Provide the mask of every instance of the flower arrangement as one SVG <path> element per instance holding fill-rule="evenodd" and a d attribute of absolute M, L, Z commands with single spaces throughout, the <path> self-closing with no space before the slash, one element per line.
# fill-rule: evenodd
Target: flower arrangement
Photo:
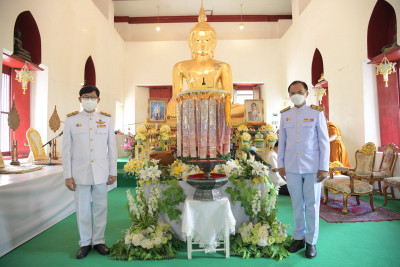
<path fill-rule="evenodd" d="M 151 160 L 145 160 L 131 159 L 130 161 L 125 164 L 124 169 L 125 173 L 129 174 L 127 175 L 132 175 L 139 179 L 139 183 L 140 185 L 144 183 L 149 186 L 152 183 L 158 183 L 159 180 L 162 173 L 159 169 L 158 160 L 153 159 Z"/>
<path fill-rule="evenodd" d="M 135 145 L 136 141 L 135 143 L 134 137 L 130 136 L 125 138 L 123 146 L 125 151 L 129 153 L 130 153 L 130 154 L 133 158 L 135 154 L 135 148 L 134 150 Z"/>
<path fill-rule="evenodd" d="M 153 160 L 147 161 L 149 160 L 145 160 L 142 167 L 138 172 L 139 182 L 139 184 L 143 184 L 145 182 L 148 187 L 151 183 L 157 183 L 159 180 L 162 173 L 159 169 L 159 165 L 158 164 L 159 160 L 151 159 Z"/>
<path fill-rule="evenodd" d="M 276 133 L 272 131 L 267 134 L 266 140 L 268 144 L 268 148 L 271 150 L 276 142 L 278 141 L 278 135 Z"/>
<path fill-rule="evenodd" d="M 261 126 L 259 130 L 262 132 L 267 132 L 267 133 L 271 132 L 275 132 L 275 130 L 274 126 L 271 125 L 271 124 L 268 124 Z"/>
<path fill-rule="evenodd" d="M 269 246 L 273 244 L 277 244 L 281 243 L 285 241 L 287 237 L 286 231 L 287 227 L 286 225 L 282 225 L 280 221 L 276 220 L 271 226 L 267 223 L 262 223 L 260 222 L 254 225 L 252 222 L 247 223 L 245 222 L 238 230 L 244 243 L 250 243 L 253 245 L 257 245 L 263 247 Z"/>
<path fill-rule="evenodd" d="M 130 159 L 124 166 L 124 170 L 126 174 L 131 175 L 138 175 L 139 170 L 141 169 L 143 164 L 143 160 L 135 159 Z"/>
<path fill-rule="evenodd" d="M 240 201 L 241 205 L 245 209 L 245 214 L 249 216 L 249 221 L 244 223 L 239 229 L 239 233 L 231 237 L 231 254 L 241 256 L 246 259 L 251 256 L 258 257 L 267 257 L 274 258 L 279 261 L 289 256 L 287 249 L 291 243 L 291 236 L 288 236 L 286 231 L 287 226 L 283 225 L 276 217 L 277 209 L 276 209 L 279 186 L 275 186 L 269 181 L 268 174 L 268 167 L 261 163 L 251 160 L 240 160 L 238 164 L 241 170 L 239 174 L 233 173 L 229 179 L 233 187 L 228 187 L 225 192 L 229 194 L 232 202 Z M 251 180 L 250 184 L 245 180 Z M 260 185 L 264 184 L 264 190 Z"/>
<path fill-rule="evenodd" d="M 136 187 L 136 194 L 134 198 L 128 188 L 127 192 L 129 216 L 132 223 L 129 229 L 125 230 L 125 236 L 120 238 L 117 243 L 111 247 L 110 255 L 115 259 L 120 260 L 158 260 L 174 258 L 180 246 L 180 242 L 173 238 L 170 229 L 169 225 L 157 220 L 160 212 L 161 194 L 161 190 L 159 185 L 155 185 L 151 188 L 149 201 L 146 200 L 143 186 Z"/>
<path fill-rule="evenodd" d="M 196 174 L 200 172 L 199 166 L 195 165 L 186 164 L 179 160 L 178 160 L 169 166 L 169 171 L 171 176 L 178 180 L 181 180 L 186 181 L 189 175 Z"/>
<path fill-rule="evenodd" d="M 243 142 L 249 142 L 251 139 L 251 135 L 249 133 L 245 132 L 241 135 L 241 140 L 242 138 Z"/>
<path fill-rule="evenodd" d="M 165 134 L 169 135 L 171 133 L 171 129 L 169 125 L 163 125 L 162 127 L 161 125 L 160 132 L 161 134 Z"/>
<path fill-rule="evenodd" d="M 248 132 L 248 129 L 246 125 L 245 124 L 241 124 L 243 125 L 240 125 L 237 129 L 240 133 L 247 132 Z"/>
<path fill-rule="evenodd" d="M 146 140 L 146 135 L 142 133 L 138 133 L 137 135 L 136 133 L 135 140 L 137 140 L 139 142 L 145 142 Z"/>
<path fill-rule="evenodd" d="M 145 125 L 142 125 L 138 127 L 137 132 L 138 134 L 142 134 L 146 135 L 147 133 L 147 129 Z"/>
<path fill-rule="evenodd" d="M 338 161 L 335 161 L 331 163 L 329 167 L 330 169 L 334 169 L 336 167 L 343 167 L 343 164 L 342 163 Z M 334 175 L 340 175 L 341 172 L 339 171 L 334 171 Z"/>

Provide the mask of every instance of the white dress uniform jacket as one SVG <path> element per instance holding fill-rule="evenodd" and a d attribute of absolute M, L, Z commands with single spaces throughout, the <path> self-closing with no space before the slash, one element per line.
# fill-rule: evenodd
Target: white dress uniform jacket
<path fill-rule="evenodd" d="M 314 109 L 307 105 L 303 105 L 301 108 L 294 107 L 282 112 L 281 115 L 279 138 L 278 163 L 278 168 L 285 168 L 285 172 L 298 173 L 302 174 L 307 173 L 317 173 L 318 170 L 329 171 L 329 164 L 330 148 L 328 131 L 326 122 L 323 111 Z"/>
<path fill-rule="evenodd" d="M 89 185 L 106 183 L 110 175 L 117 176 L 117 157 L 116 142 L 112 118 L 108 114 L 95 112 L 89 113 L 83 111 L 69 114 L 65 121 L 63 143 L 63 161 L 64 179 L 73 177 L 76 184 Z"/>

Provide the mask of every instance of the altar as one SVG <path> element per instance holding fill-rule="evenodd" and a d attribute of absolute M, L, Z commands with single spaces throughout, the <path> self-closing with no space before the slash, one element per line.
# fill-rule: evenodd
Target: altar
<path fill-rule="evenodd" d="M 45 166 L 40 170 L 22 174 L 0 174 L 0 257 L 34 237 L 75 212 L 74 198 L 74 194 L 65 187 L 63 173 L 62 165 Z M 116 188 L 116 182 L 107 189 Z"/>
<path fill-rule="evenodd" d="M 232 203 L 230 199 L 230 195 L 225 192 L 228 187 L 232 187 L 232 185 L 228 180 L 228 183 L 223 186 L 219 188 L 223 197 L 227 197 L 231 203 L 231 207 L 232 213 L 236 221 L 235 232 L 238 232 L 238 229 L 244 222 L 249 221 L 249 216 L 246 215 L 243 207 L 241 207 L 241 203 L 239 202 Z M 185 237 L 182 236 L 182 222 L 171 221 L 166 213 L 159 216 L 159 220 L 170 225 L 172 233 L 181 240 L 185 240 Z M 192 197 L 195 192 L 195 188 L 191 186 L 184 181 L 179 181 L 178 184 L 183 190 L 184 194 L 188 197 Z M 145 188 L 146 199 L 149 199 L 150 192 L 151 186 Z M 183 202 L 176 207 L 179 211 L 183 212 L 184 208 L 184 204 Z M 261 191 L 264 191 L 264 184 L 261 184 L 260 187 Z M 161 191 L 165 189 L 166 185 L 162 185 Z M 246 183 L 251 184 L 250 180 Z"/>

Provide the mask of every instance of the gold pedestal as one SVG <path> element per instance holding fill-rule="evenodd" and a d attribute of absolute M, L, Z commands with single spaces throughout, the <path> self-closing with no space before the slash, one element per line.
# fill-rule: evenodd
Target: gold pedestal
<path fill-rule="evenodd" d="M 14 165 L 19 166 L 20 164 L 20 162 L 18 160 L 17 141 L 18 140 L 13 140 L 12 143 L 12 149 L 11 154 L 12 160 L 10 164 L 10 165 Z"/>
<path fill-rule="evenodd" d="M 52 151 L 51 156 L 52 154 L 51 158 L 55 160 L 58 160 L 57 153 L 56 144 L 56 140 L 55 138 L 52 142 Z"/>

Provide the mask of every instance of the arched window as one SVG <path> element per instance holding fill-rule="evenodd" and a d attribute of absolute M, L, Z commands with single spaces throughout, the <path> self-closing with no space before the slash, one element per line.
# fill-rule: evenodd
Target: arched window
<path fill-rule="evenodd" d="M 85 65 L 84 80 L 84 85 L 91 85 L 96 86 L 96 78 L 95 67 L 91 56 L 89 56 L 87 60 Z"/>
<path fill-rule="evenodd" d="M 379 64 L 385 55 L 391 62 L 396 62 L 396 73 L 389 74 L 388 88 L 385 84 L 381 75 L 376 76 L 380 126 L 381 146 L 387 145 L 392 142 L 398 145 L 400 144 L 400 109 L 399 96 L 400 89 L 399 76 L 400 54 L 400 48 L 397 44 L 396 39 L 396 15 L 392 6 L 387 2 L 383 0 L 378 0 L 371 15 L 368 27 L 367 45 L 368 57 L 371 61 L 370 64 Z"/>
<path fill-rule="evenodd" d="M 27 143 L 26 132 L 30 127 L 30 85 L 29 83 L 26 91 L 22 90 L 22 84 L 16 80 L 16 70 L 21 70 L 25 63 L 28 62 L 27 67 L 36 71 L 41 70 L 38 66 L 41 62 L 41 40 L 39 31 L 35 20 L 29 10 L 19 14 L 14 25 L 14 35 L 8 37 L 14 39 L 13 55 L 8 55 L 3 52 L 2 73 L 1 98 L 1 128 L 0 126 L 1 149 L 5 155 L 9 155 L 12 139 L 11 132 L 6 122 L 9 110 L 11 106 L 13 97 L 15 100 L 15 104 L 19 114 L 20 120 L 20 125 L 15 132 L 15 138 L 18 143 L 18 151 L 19 157 L 28 157 L 30 147 L 23 145 Z"/>
<path fill-rule="evenodd" d="M 326 116 L 329 118 L 329 100 L 328 87 L 328 83 L 323 77 L 324 71 L 322 55 L 318 49 L 316 49 L 314 53 L 312 64 L 312 72 L 311 70 L 312 78 L 312 85 L 315 87 L 321 87 L 325 89 L 326 89 L 326 94 L 322 99 L 320 106 L 324 107 L 324 111 Z"/>

